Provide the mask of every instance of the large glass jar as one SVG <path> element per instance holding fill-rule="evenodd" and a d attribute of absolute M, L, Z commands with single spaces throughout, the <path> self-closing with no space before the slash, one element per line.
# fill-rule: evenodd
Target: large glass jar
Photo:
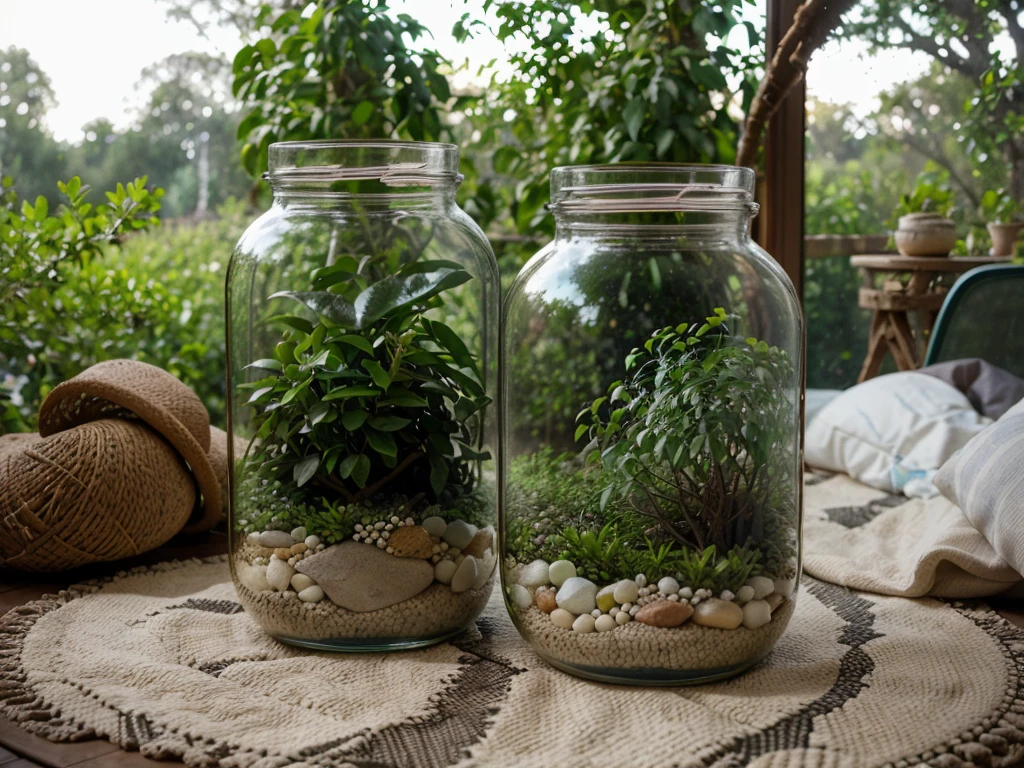
<path fill-rule="evenodd" d="M 247 229 L 232 257 L 228 277 L 229 432 L 233 439 L 230 521 L 231 569 L 242 604 L 269 634 L 287 643 L 326 650 L 380 650 L 416 647 L 440 641 L 467 626 L 485 606 L 495 578 L 497 511 L 494 460 L 497 418 L 492 400 L 497 381 L 499 281 L 496 262 L 484 234 L 455 203 L 459 155 L 456 146 L 430 143 L 330 141 L 271 144 L 268 178 L 275 196 L 272 208 Z"/>
<path fill-rule="evenodd" d="M 504 309 L 502 377 L 503 436 L 501 549 L 506 603 L 519 632 L 543 658 L 560 669 L 599 681 L 679 685 L 725 678 L 748 667 L 770 652 L 792 616 L 800 567 L 803 323 L 797 296 L 784 271 L 749 238 L 754 180 L 752 170 L 731 167 L 642 164 L 555 168 L 551 178 L 551 208 L 556 220 L 556 238 L 529 261 L 511 288 Z"/>

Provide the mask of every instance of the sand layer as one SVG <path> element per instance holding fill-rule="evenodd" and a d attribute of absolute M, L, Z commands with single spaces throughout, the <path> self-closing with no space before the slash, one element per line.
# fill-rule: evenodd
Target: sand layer
<path fill-rule="evenodd" d="M 732 630 L 704 627 L 688 622 L 680 627 L 670 629 L 653 627 L 634 621 L 604 633 L 580 633 L 554 626 L 548 616 L 534 606 L 520 612 L 517 620 L 518 628 L 536 651 L 553 662 L 594 671 L 623 669 L 671 672 L 704 671 L 711 672 L 746 666 L 767 654 L 784 632 L 795 607 L 794 600 L 787 600 L 773 612 L 770 623 L 756 630 L 750 630 L 742 627 Z"/>
<path fill-rule="evenodd" d="M 453 593 L 449 586 L 436 582 L 414 597 L 377 611 L 357 612 L 339 607 L 326 598 L 317 603 L 304 603 L 293 595 L 289 597 L 277 592 L 255 592 L 236 582 L 235 586 L 243 606 L 268 634 L 276 637 L 323 642 L 352 640 L 365 641 L 427 641 L 449 635 L 470 623 L 485 608 L 495 580 L 496 570 L 482 588 L 459 593 Z"/>

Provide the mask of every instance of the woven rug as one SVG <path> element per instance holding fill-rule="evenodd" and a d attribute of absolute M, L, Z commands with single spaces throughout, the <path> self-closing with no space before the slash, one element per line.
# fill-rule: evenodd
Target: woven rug
<path fill-rule="evenodd" d="M 624 766 L 877 766 L 881 765 L 1006 766 L 1024 761 L 1024 634 L 988 610 L 941 602 L 862 594 L 806 578 L 790 628 L 768 659 L 739 679 L 698 688 L 652 689 L 605 686 L 579 680 L 546 667 L 519 638 L 496 598 L 470 632 L 446 644 L 415 652 L 353 656 L 317 654 L 285 647 L 264 635 L 237 603 L 224 558 L 168 563 L 124 573 L 100 585 L 80 585 L 9 612 L 0 623 L 0 690 L 4 713 L 28 730 L 57 741 L 105 736 L 121 747 L 159 758 L 179 757 L 192 766 L 255 768 L 484 766 L 620 768 Z"/>

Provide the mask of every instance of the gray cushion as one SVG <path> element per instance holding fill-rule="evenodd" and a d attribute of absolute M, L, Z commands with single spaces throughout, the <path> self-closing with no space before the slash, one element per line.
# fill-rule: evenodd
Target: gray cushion
<path fill-rule="evenodd" d="M 957 388 L 968 397 L 975 409 L 983 415 L 997 420 L 1008 410 L 1024 398 L 1024 380 L 1005 370 L 978 358 L 970 358 L 941 363 L 921 368 L 919 372 L 934 376 Z"/>

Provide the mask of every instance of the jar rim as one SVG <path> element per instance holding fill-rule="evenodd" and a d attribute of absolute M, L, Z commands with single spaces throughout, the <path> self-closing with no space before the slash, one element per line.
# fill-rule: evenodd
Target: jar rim
<path fill-rule="evenodd" d="M 753 215 L 758 207 L 753 203 L 755 176 L 753 169 L 734 166 L 706 164 L 647 163 L 623 163 L 600 165 L 563 166 L 553 169 L 550 176 L 551 196 L 550 209 L 557 213 L 599 213 L 645 211 L 745 211 Z"/>
<path fill-rule="evenodd" d="M 391 187 L 440 187 L 459 184 L 463 178 L 459 171 L 459 148 L 454 144 L 438 142 L 424 142 L 390 139 L 332 139 L 280 142 L 272 143 L 268 149 L 268 172 L 263 176 L 274 186 L 297 188 L 309 186 L 321 191 L 335 183 L 339 186 L 362 182 L 376 182 L 385 190 Z"/>

